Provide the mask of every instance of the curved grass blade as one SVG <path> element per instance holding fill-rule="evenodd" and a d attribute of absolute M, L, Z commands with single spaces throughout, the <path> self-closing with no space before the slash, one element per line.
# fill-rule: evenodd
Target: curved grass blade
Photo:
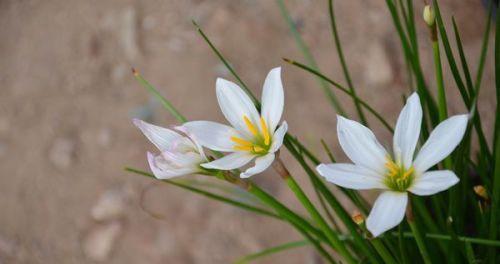
<path fill-rule="evenodd" d="M 310 67 L 298 62 L 285 58 L 283 58 L 284 61 L 291 64 L 296 66 L 313 74 L 323 79 L 332 85 L 336 88 L 342 91 L 353 98 L 355 100 L 360 103 L 363 107 L 377 118 L 391 133 L 393 133 L 393 129 L 382 116 L 369 105 L 362 100 L 358 97 L 350 92 L 348 89 L 330 79 L 318 71 Z"/>
<path fill-rule="evenodd" d="M 301 240 L 303 241 L 298 241 L 290 242 L 273 247 L 265 249 L 261 251 L 245 256 L 233 263 L 236 264 L 245 264 L 257 259 L 282 252 L 288 250 L 293 249 L 299 247 L 307 246 L 311 244 L 311 242 L 306 240 Z"/>
<path fill-rule="evenodd" d="M 331 27 L 335 45 L 337 52 L 342 68 L 344 75 L 350 91 L 355 95 L 356 95 L 355 89 L 351 78 L 343 52 L 342 46 L 340 42 L 340 38 L 339 37 L 335 19 L 333 3 L 333 0 L 329 0 L 329 11 L 330 23 Z M 365 116 L 358 101 L 354 100 L 355 107 L 359 117 L 362 123 L 366 126 L 368 126 L 368 124 Z"/>
<path fill-rule="evenodd" d="M 190 191 L 204 196 L 218 201 L 238 207 L 242 209 L 254 212 L 263 215 L 269 216 L 278 219 L 282 219 L 281 217 L 274 213 L 270 211 L 241 202 L 222 196 L 213 193 L 178 182 L 170 180 L 161 180 L 161 181 Z M 129 167 L 126 167 L 125 170 L 129 172 L 156 179 L 152 174 L 144 171 Z"/>
<path fill-rule="evenodd" d="M 213 44 L 201 28 L 197 23 L 196 21 L 192 20 L 192 22 L 196 28 L 199 33 L 207 43 L 219 59 L 231 73 L 249 96 L 257 107 L 258 108 L 260 108 L 260 104 L 258 100 L 253 94 L 248 87 L 240 78 L 236 73 L 232 66 L 231 66 L 221 53 Z"/>
<path fill-rule="evenodd" d="M 301 36 L 297 29 L 295 24 L 288 11 L 285 5 L 283 0 L 278 0 L 277 2 L 280 9 L 281 13 L 287 24 L 294 38 L 296 43 L 310 67 L 314 69 L 319 69 L 317 64 L 315 60 L 307 46 Z M 330 88 L 322 79 L 318 78 L 317 79 L 323 91 L 327 97 L 330 103 L 335 110 L 338 114 L 347 115 L 346 114 L 333 91 Z"/>

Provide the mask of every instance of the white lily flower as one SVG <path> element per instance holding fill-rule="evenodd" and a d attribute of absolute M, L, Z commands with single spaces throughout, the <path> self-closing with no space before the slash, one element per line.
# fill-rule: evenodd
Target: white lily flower
<path fill-rule="evenodd" d="M 414 153 L 419 137 L 422 119 L 422 110 L 418 96 L 415 92 L 408 100 L 397 121 L 393 141 L 393 156 L 387 153 L 368 128 L 354 121 L 338 116 L 337 130 L 341 147 L 354 164 L 320 164 L 316 170 L 329 181 L 342 187 L 359 190 L 372 189 L 380 189 L 385 190 L 376 200 L 366 222 L 368 229 L 375 237 L 397 225 L 403 220 L 408 201 L 408 192 L 421 196 L 434 194 L 445 190 L 456 184 L 459 180 L 454 172 L 447 170 L 427 171 L 448 156 L 461 141 L 465 132 L 468 120 L 468 115 L 456 115 L 445 120 L 436 127 L 418 153 L 414 159 Z"/>
<path fill-rule="evenodd" d="M 262 97 L 262 106 L 261 113 L 259 113 L 248 95 L 235 83 L 219 78 L 216 82 L 216 94 L 222 113 L 233 127 L 209 121 L 192 121 L 184 124 L 188 131 L 198 139 L 201 145 L 213 150 L 232 153 L 221 158 L 201 165 L 202 167 L 210 169 L 230 170 L 240 168 L 255 159 L 255 166 L 249 168 L 239 176 L 243 179 L 263 171 L 271 165 L 275 158 L 275 153 L 281 146 L 287 130 L 287 124 L 285 120 L 279 128 L 277 127 L 282 115 L 284 104 L 284 94 L 281 79 L 281 68 L 274 68 L 269 72 L 264 83 Z"/>
<path fill-rule="evenodd" d="M 150 167 L 156 178 L 161 179 L 168 179 L 174 177 L 190 174 L 202 172 L 200 164 L 208 161 L 201 146 L 197 142 L 194 137 L 190 136 L 182 126 L 176 127 L 177 131 L 153 125 L 138 119 L 134 119 L 133 122 L 154 145 L 160 150 L 160 154 L 156 155 L 147 151 L 147 156 Z"/>

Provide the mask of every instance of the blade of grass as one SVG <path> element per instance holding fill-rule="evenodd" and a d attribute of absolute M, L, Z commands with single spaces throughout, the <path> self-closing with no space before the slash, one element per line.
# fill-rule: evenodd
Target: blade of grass
<path fill-rule="evenodd" d="M 139 73 L 139 72 L 134 69 L 132 69 L 134 76 L 138 82 L 157 98 L 166 109 L 181 123 L 183 123 L 187 121 L 187 120 L 182 114 L 178 112 L 174 106 L 160 94 L 158 90 L 157 90 L 146 80 Z"/>
<path fill-rule="evenodd" d="M 350 91 L 341 85 L 327 77 L 318 71 L 301 63 L 285 58 L 283 58 L 284 61 L 298 67 L 315 75 L 321 78 L 343 92 L 350 96 L 355 100 L 368 111 L 376 117 L 392 134 L 393 130 L 393 129 L 382 116 L 369 105 L 362 100 L 358 97 L 350 92 Z"/>
<path fill-rule="evenodd" d="M 218 201 L 238 207 L 242 209 L 257 213 L 263 215 L 269 216 L 278 219 L 282 219 L 281 217 L 272 212 L 262 208 L 257 207 L 241 202 L 219 195 L 197 188 L 178 182 L 171 180 L 166 180 L 161 180 L 161 181 L 181 188 L 201 195 Z M 129 167 L 126 167 L 125 170 L 133 173 L 151 178 L 156 179 L 153 174 L 137 169 Z"/>
<path fill-rule="evenodd" d="M 450 69 L 454 78 L 455 82 L 463 100 L 467 108 L 471 106 L 469 94 L 468 94 L 462 79 L 459 72 L 448 38 L 442 17 L 440 11 L 439 6 L 436 0 L 433 0 L 433 6 L 435 11 L 436 17 L 437 28 L 438 28 L 440 34 L 440 38 L 443 45 Z"/>
<path fill-rule="evenodd" d="M 333 0 L 329 0 L 329 11 L 330 23 L 334 40 L 335 45 L 337 52 L 342 68 L 349 89 L 353 95 L 356 95 L 355 89 L 350 75 L 344 55 L 338 32 L 335 19 L 333 3 Z M 359 117 L 362 123 L 366 126 L 368 126 L 368 124 L 365 116 L 358 101 L 354 100 L 355 107 Z"/>
<path fill-rule="evenodd" d="M 494 60 L 495 64 L 495 74 L 496 96 L 496 102 L 497 102 L 495 119 L 494 136 L 493 141 L 495 147 L 493 153 L 495 163 L 494 166 L 492 194 L 492 201 L 489 228 L 489 239 L 496 240 L 498 233 L 500 206 L 500 133 L 500 62 L 500 16 L 496 15 L 495 43 L 494 50 L 495 56 Z M 488 252 L 490 263 L 495 263 L 497 251 L 491 248 Z"/>
<path fill-rule="evenodd" d="M 295 148 L 292 143 L 289 139 L 285 138 L 284 145 L 299 163 L 309 177 L 314 187 L 318 189 L 339 218 L 344 224 L 347 228 L 353 237 L 355 243 L 366 256 L 372 263 L 380 263 L 378 257 L 373 252 L 371 248 L 365 239 L 359 234 L 357 230 L 358 226 L 354 223 L 350 216 L 345 210 L 336 198 L 325 185 L 318 177 L 315 173 L 309 166 L 303 157 L 299 153 Z"/>
<path fill-rule="evenodd" d="M 221 53 L 213 44 L 201 28 L 197 23 L 197 22 L 193 20 L 192 22 L 196 28 L 198 32 L 216 55 L 219 59 L 231 73 L 242 87 L 250 98 L 251 98 L 253 102 L 257 107 L 258 108 L 260 108 L 260 104 L 258 100 L 253 94 L 248 87 L 240 78 L 236 73 L 232 66 L 231 66 Z"/>
<path fill-rule="evenodd" d="M 297 29 L 295 24 L 288 11 L 285 5 L 283 0 L 278 0 L 277 2 L 281 13 L 287 24 L 290 30 L 299 49 L 303 55 L 305 59 L 311 68 L 315 69 L 319 69 L 316 62 L 314 58 L 301 36 Z M 346 114 L 333 91 L 330 88 L 323 79 L 317 78 L 319 84 L 323 91 L 327 97 L 330 103 L 336 112 L 342 115 L 346 115 Z"/>
<path fill-rule="evenodd" d="M 281 252 L 299 247 L 310 245 L 310 242 L 306 240 L 301 240 L 303 241 L 297 241 L 285 243 L 277 246 L 265 249 L 256 253 L 255 253 L 245 256 L 234 262 L 234 264 L 244 264 L 257 259 Z"/>

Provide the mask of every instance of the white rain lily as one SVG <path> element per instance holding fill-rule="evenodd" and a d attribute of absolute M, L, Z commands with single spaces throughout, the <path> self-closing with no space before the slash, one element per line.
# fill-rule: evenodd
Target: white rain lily
<path fill-rule="evenodd" d="M 160 154 L 156 155 L 147 151 L 147 156 L 150 167 L 154 175 L 159 179 L 165 179 L 195 173 L 199 173 L 203 170 L 199 165 L 208 161 L 201 147 L 194 138 L 190 136 L 182 126 L 176 127 L 177 131 L 153 125 L 138 119 L 134 119 L 134 123 L 153 144 L 160 150 Z"/>
<path fill-rule="evenodd" d="M 287 128 L 287 123 L 283 122 L 281 126 L 277 128 L 282 115 L 284 104 L 284 93 L 281 78 L 281 68 L 274 68 L 269 72 L 264 83 L 262 95 L 262 106 L 261 113 L 259 113 L 248 95 L 235 83 L 219 78 L 216 82 L 216 91 L 218 102 L 223 114 L 233 127 L 209 121 L 193 121 L 184 124 L 188 131 L 193 134 L 199 140 L 200 144 L 212 150 L 231 153 L 221 158 L 201 165 L 202 167 L 210 169 L 230 170 L 242 167 L 255 159 L 255 166 L 249 168 L 240 175 L 243 179 L 263 171 L 271 165 L 275 158 L 275 152 L 281 147 Z"/>
<path fill-rule="evenodd" d="M 447 170 L 427 171 L 448 156 L 461 141 L 465 132 L 468 120 L 468 115 L 456 115 L 445 120 L 436 127 L 418 153 L 414 159 L 414 153 L 419 137 L 422 120 L 422 110 L 418 96 L 415 92 L 408 100 L 397 121 L 393 141 L 393 156 L 387 153 L 368 128 L 354 121 L 338 116 L 337 131 L 341 147 L 354 164 L 320 164 L 316 170 L 329 181 L 342 187 L 359 190 L 372 189 L 380 189 L 384 190 L 375 202 L 366 222 L 367 228 L 373 235 L 377 236 L 399 224 L 403 220 L 408 201 L 408 192 L 421 196 L 434 194 L 445 190 L 456 184 L 459 180 L 454 172 Z"/>

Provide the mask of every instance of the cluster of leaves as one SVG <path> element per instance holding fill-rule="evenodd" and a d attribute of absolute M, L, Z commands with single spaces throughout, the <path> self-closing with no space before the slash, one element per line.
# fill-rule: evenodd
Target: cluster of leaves
<path fill-rule="evenodd" d="M 286 135 L 284 145 L 307 174 L 320 204 L 315 206 L 291 177 L 286 182 L 304 205 L 312 220 L 293 211 L 251 181 L 240 179 L 232 173 L 221 173 L 218 178 L 241 188 L 250 195 L 242 200 L 233 192 L 218 194 L 208 186 L 198 186 L 192 182 L 163 180 L 168 183 L 236 207 L 286 222 L 295 228 L 306 239 L 280 245 L 242 258 L 238 263 L 244 263 L 263 256 L 302 246 L 313 246 L 327 262 L 335 263 L 332 250 L 348 263 L 366 262 L 375 263 L 412 263 L 416 262 L 435 263 L 447 262 L 498 263 L 500 243 L 500 110 L 498 103 L 500 99 L 500 18 L 496 19 L 494 47 L 495 82 L 497 103 L 491 147 L 482 128 L 482 120 L 477 108 L 477 99 L 481 88 L 483 72 L 488 50 L 492 12 L 495 4 L 490 2 L 478 67 L 474 76 L 466 60 L 457 24 L 452 17 L 453 35 L 449 37 L 437 0 L 432 3 L 436 18 L 435 24 L 429 27 L 435 31 L 435 38 L 431 39 L 436 73 L 435 85 L 429 85 L 422 71 L 416 30 L 413 0 L 385 0 L 399 38 L 408 72 L 408 90 L 403 95 L 415 90 L 420 96 L 424 113 L 421 142 L 425 142 L 434 126 L 447 117 L 446 104 L 446 94 L 443 79 L 443 66 L 451 71 L 455 83 L 447 89 L 458 89 L 465 107 L 470 110 L 471 119 L 463 141 L 450 157 L 443 161 L 440 167 L 453 170 L 460 179 L 459 183 L 448 191 L 429 197 L 410 196 L 417 232 L 403 222 L 396 231 L 372 239 L 363 225 L 355 222 L 336 196 L 344 195 L 365 215 L 368 211 L 368 203 L 355 191 L 339 188 L 341 192 L 334 194 L 325 184 L 313 168 L 321 161 L 291 133 Z M 300 49 L 304 55 L 306 63 L 301 63 L 294 60 L 283 59 L 288 63 L 314 75 L 336 112 L 348 117 L 335 95 L 335 91 L 344 93 L 351 97 L 356 107 L 357 115 L 363 124 L 368 126 L 366 116 L 371 115 L 392 133 L 393 128 L 369 103 L 357 96 L 342 49 L 337 30 L 332 0 L 328 1 L 329 12 L 333 39 L 345 77 L 346 87 L 321 73 L 310 51 L 301 37 L 282 0 L 278 0 L 278 5 Z M 194 23 L 199 33 L 233 76 L 259 107 L 259 102 L 233 68 L 198 25 Z M 181 123 L 188 121 L 179 111 L 139 74 L 135 74 L 138 81 L 158 98 L 166 109 Z M 127 167 L 128 171 L 151 177 L 150 173 Z M 332 162 L 336 159 L 326 145 L 322 142 Z M 441 60 L 440 49 L 442 45 L 446 59 Z M 437 101 L 433 96 L 431 89 L 437 89 Z M 452 36 L 456 45 L 456 51 L 452 47 Z M 476 137 L 479 147 L 474 147 Z M 315 207 L 322 207 L 321 212 Z"/>

